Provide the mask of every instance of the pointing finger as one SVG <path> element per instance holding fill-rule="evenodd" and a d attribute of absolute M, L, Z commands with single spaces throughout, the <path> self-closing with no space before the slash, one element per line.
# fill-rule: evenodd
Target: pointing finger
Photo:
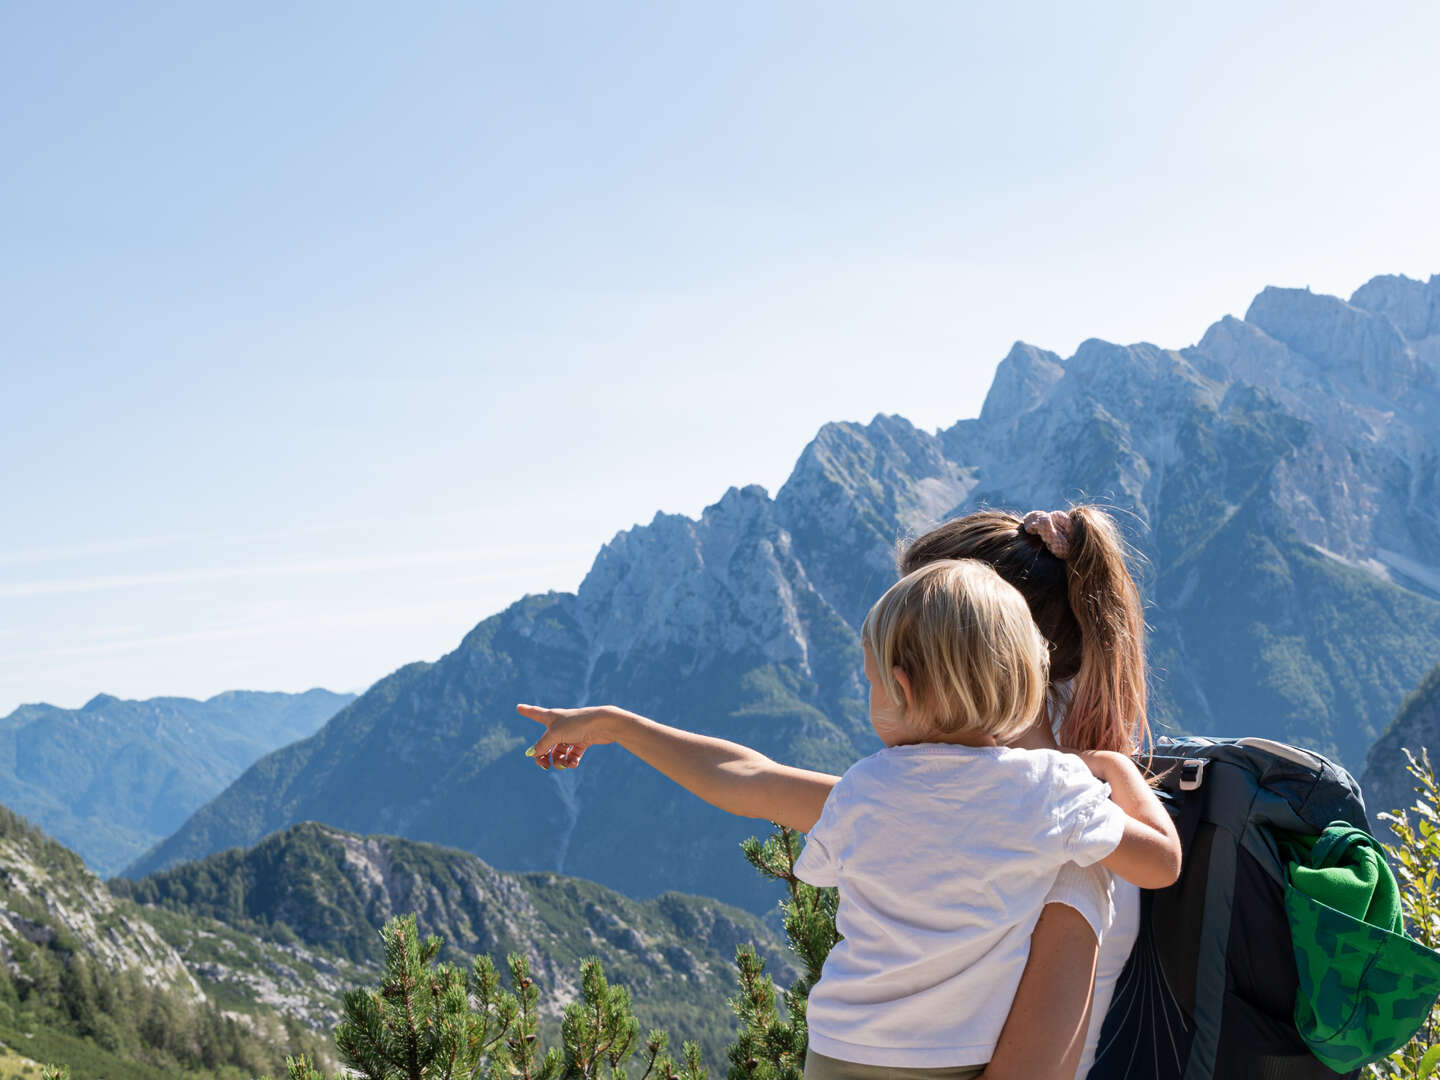
<path fill-rule="evenodd" d="M 547 726 L 556 719 L 554 710 L 527 704 L 517 704 L 516 709 L 519 714 Z"/>

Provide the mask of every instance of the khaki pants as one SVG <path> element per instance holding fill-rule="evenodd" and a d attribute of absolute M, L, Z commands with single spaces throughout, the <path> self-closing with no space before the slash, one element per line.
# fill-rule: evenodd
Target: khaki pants
<path fill-rule="evenodd" d="M 869 1065 L 842 1061 L 807 1050 L 804 1073 L 805 1080 L 976 1080 L 984 1071 L 985 1065 L 928 1068 L 915 1068 Z"/>

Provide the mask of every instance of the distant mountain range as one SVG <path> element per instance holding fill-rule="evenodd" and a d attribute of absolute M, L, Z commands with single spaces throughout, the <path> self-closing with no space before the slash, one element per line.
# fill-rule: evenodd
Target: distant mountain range
<path fill-rule="evenodd" d="M 1001 363 L 980 416 L 930 434 L 895 416 L 823 427 L 774 499 L 759 487 L 733 489 L 696 519 L 667 514 L 618 535 L 602 549 L 578 592 L 528 596 L 476 626 L 448 656 L 394 671 L 311 737 L 267 755 L 126 872 L 134 876 L 243 843 L 306 819 L 458 846 L 505 868 L 564 870 L 643 897 L 676 887 L 760 909 L 773 901 L 752 877 L 735 871 L 734 844 L 757 827 L 710 809 L 617 750 L 597 748 L 578 771 L 543 775 L 520 753 L 538 731 L 511 711 L 519 699 L 547 704 L 613 701 L 676 723 L 748 742 L 781 760 L 837 771 L 877 746 L 864 716 L 857 628 L 867 606 L 893 578 L 896 541 L 975 507 L 1052 508 L 1080 499 L 1111 503 L 1136 548 L 1152 631 L 1153 717 L 1160 728 L 1221 735 L 1263 735 L 1317 748 L 1358 770 L 1371 743 L 1440 655 L 1440 283 L 1382 276 L 1344 300 L 1303 290 L 1266 288 L 1241 319 L 1226 316 L 1186 350 L 1088 340 L 1069 358 L 1018 343 Z"/>
<path fill-rule="evenodd" d="M 310 735 L 357 696 L 315 689 L 299 694 L 228 691 L 204 701 L 170 697 L 128 702 L 101 693 L 79 709 L 63 709 L 44 704 L 22 706 L 0 721 L 0 800 L 81 854 L 92 869 L 103 875 L 113 874 L 175 829 L 265 753 Z"/>

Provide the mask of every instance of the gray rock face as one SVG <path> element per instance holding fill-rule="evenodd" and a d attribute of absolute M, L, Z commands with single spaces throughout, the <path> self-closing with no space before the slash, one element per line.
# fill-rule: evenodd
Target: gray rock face
<path fill-rule="evenodd" d="M 1404 338 L 1412 342 L 1419 342 L 1431 336 L 1440 335 L 1440 275 L 1433 275 L 1426 284 L 1402 276 L 1385 275 L 1375 278 L 1358 289 L 1350 300 L 1350 304 L 1388 319 Z"/>
<path fill-rule="evenodd" d="M 917 534 L 942 520 L 973 486 L 973 473 L 946 456 L 941 440 L 896 417 L 878 416 L 868 425 L 828 423 L 805 450 L 776 499 L 776 514 L 793 540 L 795 551 L 828 606 L 853 627 L 858 626 L 871 603 L 894 579 L 897 543 L 907 534 Z"/>
<path fill-rule="evenodd" d="M 980 419 L 982 423 L 1011 420 L 1028 411 L 1043 401 L 1050 388 L 1063 377 L 1064 369 L 1060 357 L 1054 353 L 1017 341 L 999 366 L 982 408 Z"/>
<path fill-rule="evenodd" d="M 1391 320 L 1345 303 L 1337 298 L 1312 294 L 1307 290 L 1266 289 L 1253 301 L 1245 320 L 1287 346 L 1322 374 L 1332 376 L 1338 383 L 1350 383 L 1353 390 L 1368 390 L 1396 403 L 1415 386 L 1422 370 L 1413 350 Z"/>
<path fill-rule="evenodd" d="M 662 650 L 679 641 L 694 653 L 696 666 L 706 656 L 752 652 L 761 663 L 790 663 L 808 672 L 806 613 L 816 593 L 792 551 L 791 536 L 780 526 L 773 504 L 761 486 L 732 489 L 696 521 L 677 515 L 657 515 L 648 528 L 622 533 L 603 548 L 578 592 L 577 615 L 588 640 L 591 679 L 595 668 L 619 669 L 637 652 Z"/>
<path fill-rule="evenodd" d="M 242 842 L 308 817 L 360 832 L 391 831 L 466 848 L 505 868 L 562 869 L 642 896 L 677 887 L 760 908 L 773 902 L 741 867 L 733 845 L 758 827 L 713 811 L 618 751 L 596 748 L 579 772 L 542 776 L 519 753 L 537 732 L 510 710 L 517 699 L 559 704 L 607 701 L 755 745 L 778 759 L 838 772 L 876 745 L 865 718 L 857 629 L 869 605 L 893 579 L 897 544 L 945 518 L 990 505 L 1025 511 L 1087 500 L 1112 505 L 1135 550 L 1152 630 L 1153 720 L 1164 728 L 1223 735 L 1263 735 L 1317 748 L 1358 769 L 1366 749 L 1440 653 L 1440 395 L 1430 354 L 1436 285 L 1377 278 L 1350 303 L 1300 290 L 1266 289 L 1243 319 L 1223 318 L 1190 350 L 1086 341 L 1070 359 L 1018 344 L 1003 361 L 981 416 L 930 434 L 897 417 L 825 425 L 772 501 L 761 488 L 734 489 L 695 520 L 667 515 L 619 535 L 603 549 L 577 595 L 529 597 L 477 627 L 450 656 L 395 672 L 311 738 L 264 759 L 133 869 L 141 872 Z"/>
<path fill-rule="evenodd" d="M 80 859 L 57 844 L 39 842 L 0 807 L 0 946 L 8 976 L 24 978 L 8 943 L 20 938 L 38 945 L 51 945 L 61 929 L 94 961 L 113 971 L 136 969 L 149 983 L 174 987 L 184 999 L 199 1001 L 203 994 L 178 953 L 144 920 L 135 916 L 134 909 L 116 902 L 99 878 L 86 871 Z"/>

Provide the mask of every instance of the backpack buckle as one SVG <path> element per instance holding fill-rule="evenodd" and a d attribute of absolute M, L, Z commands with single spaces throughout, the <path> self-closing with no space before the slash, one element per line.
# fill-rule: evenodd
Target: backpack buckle
<path fill-rule="evenodd" d="M 1181 766 L 1179 785 L 1181 791 L 1192 791 L 1197 789 L 1202 785 L 1206 759 L 1186 759 Z"/>

